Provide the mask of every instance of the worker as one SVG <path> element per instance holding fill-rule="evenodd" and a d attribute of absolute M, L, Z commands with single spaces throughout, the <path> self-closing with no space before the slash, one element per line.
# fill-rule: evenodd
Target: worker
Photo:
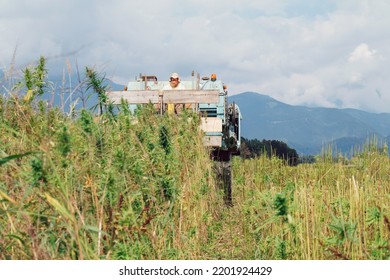
<path fill-rule="evenodd" d="M 172 73 L 170 77 L 169 84 L 166 84 L 163 88 L 163 90 L 183 90 L 186 88 L 180 82 L 180 76 L 176 73 Z M 169 103 L 168 105 L 167 103 L 167 108 L 168 114 L 178 113 L 184 109 L 182 108 L 191 108 L 191 104 L 175 104 Z"/>
<path fill-rule="evenodd" d="M 186 88 L 181 84 L 180 83 L 180 76 L 176 73 L 172 73 L 172 75 L 170 77 L 169 84 L 166 84 L 163 89 L 164 90 L 181 90 Z"/>

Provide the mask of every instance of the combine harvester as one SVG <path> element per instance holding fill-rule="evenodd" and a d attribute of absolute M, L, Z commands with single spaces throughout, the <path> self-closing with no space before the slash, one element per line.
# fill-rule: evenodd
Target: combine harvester
<path fill-rule="evenodd" d="M 210 147 L 210 156 L 216 162 L 215 167 L 219 181 L 225 192 L 225 202 L 230 205 L 232 204 L 232 180 L 231 161 L 232 155 L 238 155 L 240 152 L 240 126 L 241 114 L 238 106 L 234 103 L 228 104 L 228 97 L 226 86 L 213 74 L 209 77 L 200 77 L 199 73 L 195 76 L 193 71 L 192 76 L 192 80 L 181 80 L 180 83 L 186 89 L 166 90 L 162 90 L 170 81 L 158 81 L 157 77 L 140 74 L 134 81 L 129 82 L 127 87 L 122 91 L 116 91 L 108 92 L 108 97 L 113 104 L 120 104 L 124 99 L 129 105 L 131 110 L 135 110 L 138 105 L 152 103 L 160 114 L 168 113 L 168 108 L 181 104 L 199 114 L 201 121 L 200 127 L 204 134 L 204 145 Z"/>

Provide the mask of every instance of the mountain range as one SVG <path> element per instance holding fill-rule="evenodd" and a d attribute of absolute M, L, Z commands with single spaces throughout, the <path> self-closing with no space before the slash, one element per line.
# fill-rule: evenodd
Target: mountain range
<path fill-rule="evenodd" d="M 241 126 L 241 136 L 249 139 L 270 140 L 280 140 L 286 143 L 300 154 L 311 155 L 321 153 L 322 149 L 327 147 L 330 143 L 335 150 L 344 154 L 350 153 L 354 149 L 361 147 L 367 141 L 375 137 L 379 144 L 388 143 L 390 139 L 390 113 L 371 113 L 355 109 L 340 109 L 330 108 L 298 106 L 289 105 L 274 99 L 268 96 L 253 92 L 245 92 L 240 94 L 229 96 L 229 103 L 234 102 L 239 106 L 242 115 Z"/>

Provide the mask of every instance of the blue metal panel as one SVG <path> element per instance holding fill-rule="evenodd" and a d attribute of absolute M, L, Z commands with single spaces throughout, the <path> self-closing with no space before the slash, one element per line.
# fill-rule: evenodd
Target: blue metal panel
<path fill-rule="evenodd" d="M 225 116 L 225 100 L 226 94 L 223 88 L 223 84 L 222 81 L 218 80 L 213 81 L 209 80 L 205 81 L 202 81 L 200 88 L 202 90 L 218 90 L 220 93 L 219 99 L 219 103 L 217 104 L 199 104 L 199 110 L 204 113 L 211 117 L 218 117 L 222 119 L 222 123 L 224 124 L 226 123 Z"/>
<path fill-rule="evenodd" d="M 210 136 L 221 136 L 224 134 L 221 132 L 205 132 L 205 135 Z"/>

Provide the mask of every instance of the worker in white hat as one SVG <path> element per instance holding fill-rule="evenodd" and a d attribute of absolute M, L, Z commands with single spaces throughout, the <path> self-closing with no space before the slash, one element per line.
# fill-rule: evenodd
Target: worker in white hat
<path fill-rule="evenodd" d="M 166 84 L 163 88 L 163 90 L 183 90 L 186 88 L 181 84 L 180 83 L 180 76 L 176 73 L 172 73 L 170 77 L 169 84 Z M 173 104 L 169 103 L 167 107 L 167 110 L 169 114 L 177 113 L 182 110 L 182 107 L 186 106 L 183 104 Z"/>
<path fill-rule="evenodd" d="M 169 84 L 165 85 L 163 89 L 164 90 L 176 90 L 185 89 L 183 85 L 181 84 L 180 83 L 180 76 L 176 73 L 172 73 L 170 77 Z"/>

